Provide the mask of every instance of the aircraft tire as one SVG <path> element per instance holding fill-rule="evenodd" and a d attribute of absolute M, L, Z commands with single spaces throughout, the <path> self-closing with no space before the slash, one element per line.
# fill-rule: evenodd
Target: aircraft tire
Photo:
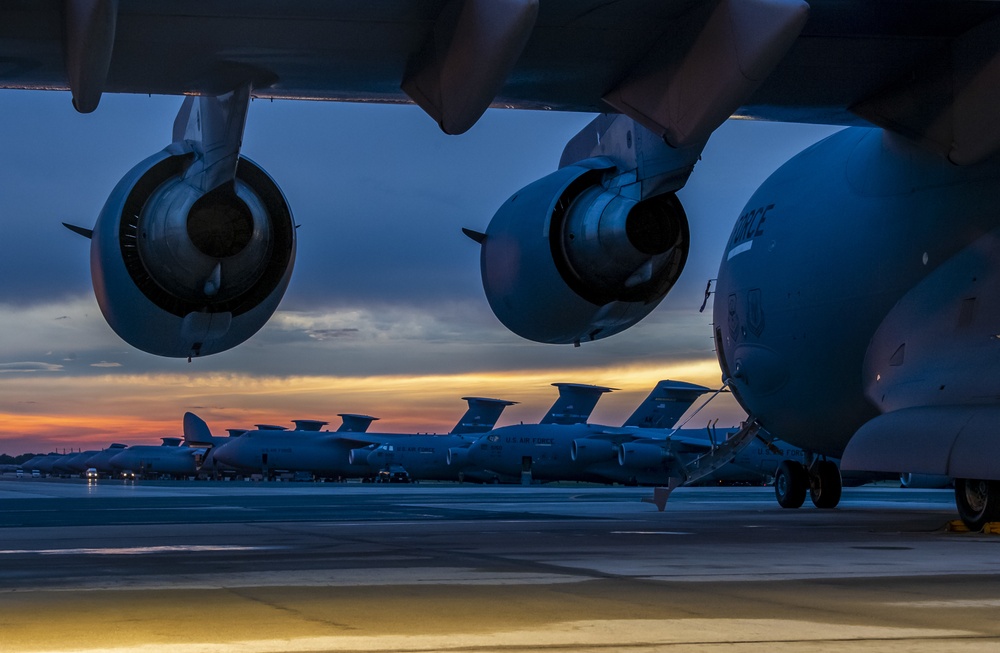
<path fill-rule="evenodd" d="M 815 507 L 823 509 L 832 509 L 838 505 L 842 495 L 842 481 L 839 469 L 835 463 L 827 460 L 819 460 L 809 477 L 810 497 Z"/>
<path fill-rule="evenodd" d="M 806 493 L 809 488 L 809 476 L 804 466 L 796 461 L 784 460 L 779 465 L 775 474 L 774 486 L 776 499 L 782 508 L 794 509 L 801 507 L 805 500 Z"/>
<path fill-rule="evenodd" d="M 968 479 L 955 479 L 955 490 L 956 504 L 960 518 L 971 531 L 978 532 L 982 530 L 988 522 L 1000 521 L 1000 481 L 992 480 Z"/>

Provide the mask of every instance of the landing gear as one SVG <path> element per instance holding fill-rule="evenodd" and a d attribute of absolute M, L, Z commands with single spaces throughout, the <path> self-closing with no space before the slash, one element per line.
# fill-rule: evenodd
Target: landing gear
<path fill-rule="evenodd" d="M 956 504 L 960 518 L 971 531 L 982 531 L 987 522 L 1000 521 L 1000 481 L 972 479 L 955 479 L 955 492 Z"/>
<path fill-rule="evenodd" d="M 842 481 L 839 469 L 835 463 L 827 460 L 818 460 L 810 470 L 809 477 L 810 496 L 813 503 L 817 508 L 826 509 L 835 508 L 839 503 L 842 493 Z"/>
<path fill-rule="evenodd" d="M 835 463 L 825 460 L 817 460 L 808 468 L 797 461 L 785 460 L 779 466 L 775 474 L 774 486 L 776 498 L 781 507 L 793 509 L 801 507 L 808 492 L 813 503 L 817 508 L 826 509 L 837 507 L 842 493 L 842 482 L 839 469 Z"/>
<path fill-rule="evenodd" d="M 774 486 L 776 498 L 780 506 L 784 508 L 795 509 L 801 507 L 804 503 L 806 492 L 809 487 L 809 477 L 805 467 L 796 461 L 784 460 L 779 465 L 775 474 Z"/>

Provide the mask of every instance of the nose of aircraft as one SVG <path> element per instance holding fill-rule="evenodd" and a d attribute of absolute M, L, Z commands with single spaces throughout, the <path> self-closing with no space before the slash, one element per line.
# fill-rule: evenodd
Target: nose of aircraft
<path fill-rule="evenodd" d="M 235 467 L 240 467 L 241 458 L 243 458 L 240 439 L 236 438 L 213 448 L 212 453 L 214 460 L 220 463 Z"/>

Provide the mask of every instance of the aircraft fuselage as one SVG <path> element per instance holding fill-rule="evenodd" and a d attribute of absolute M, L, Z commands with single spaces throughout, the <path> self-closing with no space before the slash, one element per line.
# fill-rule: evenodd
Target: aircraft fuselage
<path fill-rule="evenodd" d="M 1000 252 L 1000 197 L 997 193 L 1000 162 L 960 167 L 881 130 L 854 128 L 839 132 L 799 154 L 770 177 L 752 197 L 735 225 L 720 266 L 714 310 L 715 339 L 723 372 L 741 405 L 776 437 L 818 454 L 840 457 L 853 434 L 876 415 L 912 406 L 995 404 L 1000 392 L 993 370 L 1000 357 L 997 256 Z"/>

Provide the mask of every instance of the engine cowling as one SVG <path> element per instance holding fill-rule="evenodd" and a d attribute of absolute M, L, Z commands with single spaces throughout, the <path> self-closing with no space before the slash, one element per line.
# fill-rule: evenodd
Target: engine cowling
<path fill-rule="evenodd" d="M 91 266 L 93 283 L 98 302 L 108 324 L 127 343 L 149 353 L 173 358 L 214 354 L 237 346 L 258 331 L 273 314 L 290 280 L 296 249 L 295 228 L 287 201 L 274 181 L 257 165 L 241 156 L 235 182 L 205 193 L 184 181 L 184 173 L 194 157 L 188 146 L 176 144 L 136 165 L 117 185 L 102 210 L 92 235 Z"/>
<path fill-rule="evenodd" d="M 589 438 L 575 439 L 571 444 L 571 459 L 575 462 L 586 465 L 609 461 L 613 461 L 617 455 L 617 451 L 615 445 L 607 441 Z"/>
<path fill-rule="evenodd" d="M 496 316 L 511 331 L 533 341 L 558 344 L 578 343 L 610 336 L 632 326 L 651 312 L 675 283 L 686 261 L 690 241 L 687 218 L 674 193 L 665 193 L 640 200 L 629 197 L 638 185 L 623 189 L 620 176 L 607 159 L 595 158 L 567 166 L 517 192 L 495 214 L 482 241 L 481 269 L 485 293 Z"/>
<path fill-rule="evenodd" d="M 446 457 L 446 463 L 450 466 L 460 467 L 470 463 L 469 456 L 470 448 L 460 448 L 452 447 L 447 450 Z"/>
<path fill-rule="evenodd" d="M 618 462 L 623 467 L 640 469 L 664 466 L 673 460 L 673 455 L 669 448 L 657 444 L 637 443 L 622 443 L 618 449 Z"/>
<path fill-rule="evenodd" d="M 914 489 L 940 489 L 950 487 L 954 481 L 950 476 L 930 474 L 900 473 L 900 483 L 902 487 Z"/>
<path fill-rule="evenodd" d="M 347 459 L 349 465 L 354 466 L 367 467 L 371 465 L 378 465 L 380 457 L 374 454 L 380 453 L 378 448 L 368 445 L 368 446 L 351 449 L 348 453 Z M 383 456 L 385 452 L 381 452 Z"/>

